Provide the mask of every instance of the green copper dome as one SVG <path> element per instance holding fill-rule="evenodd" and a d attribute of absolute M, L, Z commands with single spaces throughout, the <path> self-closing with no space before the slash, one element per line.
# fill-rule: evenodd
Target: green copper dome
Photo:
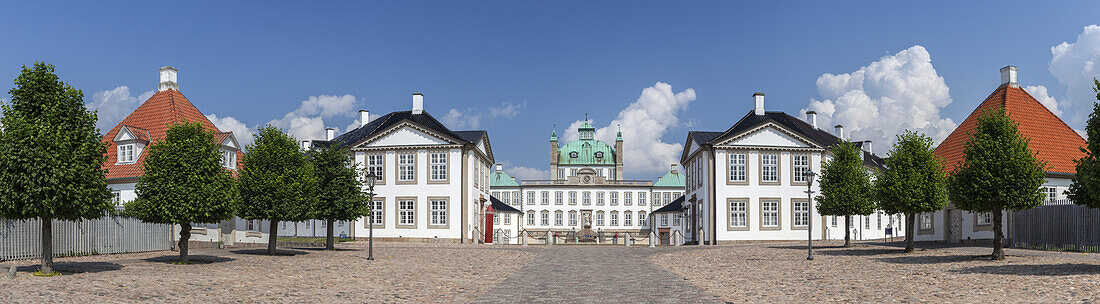
<path fill-rule="evenodd" d="M 490 179 L 490 187 L 519 187 L 520 185 L 516 182 L 514 178 L 510 176 L 506 173 L 502 171 L 496 171 L 491 174 Z"/>
<path fill-rule="evenodd" d="M 601 141 L 595 140 L 578 140 L 567 143 L 559 148 L 558 165 L 616 165 L 615 155 L 615 151 L 613 147 Z"/>
<path fill-rule="evenodd" d="M 685 176 L 681 174 L 677 171 L 671 171 L 665 175 L 657 180 L 653 185 L 655 187 L 685 187 L 686 183 L 685 180 Z"/>

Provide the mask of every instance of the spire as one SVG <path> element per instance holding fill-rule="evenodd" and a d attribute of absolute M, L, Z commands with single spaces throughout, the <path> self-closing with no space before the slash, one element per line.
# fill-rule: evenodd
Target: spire
<path fill-rule="evenodd" d="M 557 141 L 558 139 L 556 133 L 556 125 L 555 123 L 552 131 L 551 140 L 552 141 Z"/>
<path fill-rule="evenodd" d="M 616 141 L 622 141 L 621 125 L 618 125 L 617 123 L 617 134 Z"/>

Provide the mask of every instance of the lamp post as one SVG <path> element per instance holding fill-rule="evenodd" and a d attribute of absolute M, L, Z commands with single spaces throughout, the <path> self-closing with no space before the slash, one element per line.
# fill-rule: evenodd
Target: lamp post
<path fill-rule="evenodd" d="M 371 211 L 370 216 L 367 220 L 369 224 L 368 251 L 368 255 L 367 260 L 373 260 L 373 231 L 374 213 L 375 211 L 372 207 Z M 366 180 L 368 185 L 368 198 L 371 203 L 373 208 L 373 196 L 375 195 L 374 190 L 375 183 L 378 178 L 379 177 L 372 172 L 368 172 L 366 176 Z"/>
<path fill-rule="evenodd" d="M 813 260 L 812 239 L 813 230 L 812 225 L 813 219 L 812 210 L 813 212 L 812 193 L 813 193 L 811 189 L 814 178 L 816 174 L 811 171 L 806 171 L 804 174 L 807 180 L 807 192 L 806 190 L 808 201 L 807 211 L 808 219 L 808 255 L 807 260 Z"/>

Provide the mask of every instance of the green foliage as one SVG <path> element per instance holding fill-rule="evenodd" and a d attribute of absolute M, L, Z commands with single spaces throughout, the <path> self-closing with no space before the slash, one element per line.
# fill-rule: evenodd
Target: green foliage
<path fill-rule="evenodd" d="M 96 127 L 97 115 L 85 108 L 82 92 L 59 80 L 52 65 L 39 62 L 28 68 L 24 66 L 13 87 L 9 92 L 12 96 L 10 105 L 2 105 L 3 116 L 0 120 L 0 177 L 0 217 L 15 219 L 44 218 L 75 220 L 101 217 L 113 208 L 102 165 L 104 161 L 106 148 Z"/>
<path fill-rule="evenodd" d="M 48 277 L 59 276 L 62 274 L 59 272 L 53 271 L 46 273 L 45 273 L 40 270 L 32 273 L 32 276 L 44 277 Z"/>
<path fill-rule="evenodd" d="M 1044 162 L 1036 157 L 1028 147 L 1028 140 L 1018 133 L 1017 126 L 1002 109 L 992 111 L 982 112 L 975 133 L 971 134 L 964 150 L 965 158 L 963 163 L 952 173 L 948 183 L 949 198 L 959 209 L 977 212 L 987 212 L 1003 210 L 1021 210 L 1033 208 L 1041 205 L 1042 195 L 1040 188 L 1044 181 Z"/>
<path fill-rule="evenodd" d="M 354 167 L 353 160 L 347 150 L 331 146 L 322 146 L 310 151 L 309 158 L 312 164 L 317 183 L 317 192 L 318 204 L 314 211 L 314 219 L 345 221 L 354 220 L 369 214 L 368 196 L 362 191 L 362 184 L 358 178 L 358 172 Z"/>
<path fill-rule="evenodd" d="M 312 218 L 317 199 L 315 192 L 316 183 L 312 168 L 304 153 L 300 151 L 294 138 L 271 126 L 264 126 L 255 136 L 255 142 L 246 149 L 240 174 L 239 186 L 241 198 L 238 215 L 247 219 L 266 219 L 276 221 L 300 221 Z"/>
<path fill-rule="evenodd" d="M 840 216 L 855 215 L 869 215 L 874 211 L 874 207 L 870 177 L 870 172 L 864 167 L 860 154 L 863 152 L 850 142 L 843 142 L 831 148 L 835 157 L 831 160 L 824 163 L 820 178 L 820 188 L 821 194 L 816 199 L 818 203 L 818 212 L 824 215 L 836 215 Z"/>
<path fill-rule="evenodd" d="M 222 163 L 222 153 L 213 133 L 198 123 L 184 122 L 171 126 L 164 139 L 150 146 L 146 151 L 148 155 L 144 162 L 144 173 L 136 186 L 138 199 L 127 204 L 124 214 L 148 222 L 170 224 L 199 223 L 213 223 L 231 218 L 238 199 L 238 194 L 235 188 L 235 179 Z"/>
<path fill-rule="evenodd" d="M 907 214 L 931 212 L 945 208 L 947 204 L 946 177 L 943 171 L 943 166 L 933 154 L 933 140 L 925 135 L 908 130 L 897 136 L 897 140 L 889 156 L 885 160 L 887 169 L 880 171 L 874 183 L 875 195 L 878 208 L 888 214 L 902 213 Z"/>
<path fill-rule="evenodd" d="M 1100 152 L 1100 103 L 1094 103 L 1094 107 L 1093 111 L 1090 115 L 1086 126 L 1087 142 L 1087 149 L 1081 147 L 1081 151 L 1086 154 L 1083 158 L 1076 160 L 1076 174 L 1070 187 L 1067 192 L 1068 198 L 1076 204 L 1086 206 L 1092 208 L 1100 208 L 1100 157 L 1092 151 Z M 1100 80 L 1094 79 L 1094 91 L 1097 93 L 1096 98 L 1100 101 Z"/>

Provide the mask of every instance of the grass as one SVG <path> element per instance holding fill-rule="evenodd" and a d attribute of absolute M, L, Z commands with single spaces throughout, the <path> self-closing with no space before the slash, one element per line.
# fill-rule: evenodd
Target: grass
<path fill-rule="evenodd" d="M 59 276 L 62 274 L 60 273 L 55 271 L 48 273 L 44 273 L 40 271 L 34 271 L 36 272 L 32 273 L 33 276 L 44 277 L 48 277 Z"/>
<path fill-rule="evenodd" d="M 190 261 L 186 262 L 181 262 L 177 261 L 175 262 L 171 262 L 171 264 L 176 265 L 190 265 L 194 263 Z"/>
<path fill-rule="evenodd" d="M 324 243 L 327 239 L 323 237 L 279 237 L 278 239 L 279 241 L 288 242 L 311 243 Z M 333 239 L 338 243 L 343 242 L 354 241 L 354 239 L 348 238 L 341 239 L 337 237 Z"/>

